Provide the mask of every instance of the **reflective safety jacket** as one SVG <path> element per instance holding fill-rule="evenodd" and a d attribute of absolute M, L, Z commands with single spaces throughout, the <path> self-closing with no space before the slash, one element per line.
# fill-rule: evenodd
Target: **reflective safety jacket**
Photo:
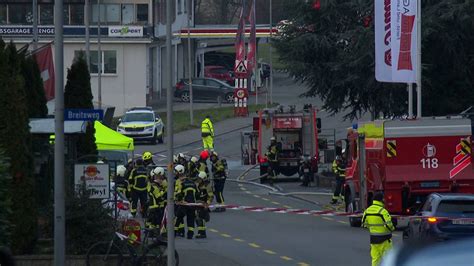
<path fill-rule="evenodd" d="M 195 183 L 196 182 L 194 182 L 188 178 L 186 178 L 181 182 L 180 189 L 176 194 L 176 200 L 179 201 L 184 201 L 188 203 L 196 203 L 197 195 L 197 187 Z"/>
<path fill-rule="evenodd" d="M 198 176 L 199 172 L 198 166 L 197 164 L 190 161 L 187 164 L 186 171 L 188 176 L 192 179 L 194 179 Z"/>
<path fill-rule="evenodd" d="M 362 219 L 362 226 L 369 229 L 370 233 L 370 244 L 379 244 L 384 242 L 392 237 L 392 233 L 395 229 L 390 215 L 388 211 L 384 208 L 384 204 L 382 202 L 374 200 L 372 205 L 364 212 Z"/>
<path fill-rule="evenodd" d="M 204 202 L 208 204 L 211 204 L 214 196 L 212 188 L 209 182 L 203 181 L 205 182 L 200 182 L 198 186 L 198 191 L 197 200 L 200 201 Z"/>
<path fill-rule="evenodd" d="M 140 191 L 143 191 L 147 189 L 148 185 L 148 172 L 146 168 L 142 166 L 139 167 L 134 169 L 133 169 L 129 177 L 129 183 L 132 189 Z"/>
<path fill-rule="evenodd" d="M 226 171 L 224 163 L 220 160 L 216 160 L 218 161 L 212 163 L 212 168 L 213 178 L 215 179 L 219 179 L 226 178 Z"/>
<path fill-rule="evenodd" d="M 214 132 L 213 125 L 210 119 L 208 118 L 206 118 L 202 121 L 201 126 L 201 131 L 204 137 L 204 135 L 210 136 L 214 136 Z"/>
<path fill-rule="evenodd" d="M 273 162 L 277 162 L 278 160 L 278 149 L 276 144 L 273 144 L 269 146 L 266 155 L 269 161 Z"/>
<path fill-rule="evenodd" d="M 156 208 L 162 208 L 166 205 L 167 195 L 167 183 L 168 182 L 164 181 L 161 185 L 154 182 L 153 181 L 149 187 L 148 186 L 149 202 L 149 206 L 151 209 Z"/>
<path fill-rule="evenodd" d="M 345 172 L 346 170 L 342 163 L 340 163 L 338 164 L 336 160 L 334 160 L 332 165 L 332 169 L 335 175 L 341 177 L 345 177 Z"/>

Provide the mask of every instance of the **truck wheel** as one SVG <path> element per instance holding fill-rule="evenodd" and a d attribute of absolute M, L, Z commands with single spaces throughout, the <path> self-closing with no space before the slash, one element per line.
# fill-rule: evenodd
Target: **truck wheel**
<path fill-rule="evenodd" d="M 286 176 L 292 176 L 298 172 L 298 167 L 281 167 L 279 170 L 280 173 Z"/>

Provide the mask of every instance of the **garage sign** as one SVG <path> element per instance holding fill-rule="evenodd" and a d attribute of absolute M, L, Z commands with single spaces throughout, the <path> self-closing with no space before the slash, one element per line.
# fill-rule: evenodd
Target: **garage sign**
<path fill-rule="evenodd" d="M 75 164 L 74 171 L 75 186 L 77 190 L 85 183 L 86 189 L 91 192 L 90 197 L 92 199 L 108 199 L 110 191 L 109 168 L 109 164 Z"/>

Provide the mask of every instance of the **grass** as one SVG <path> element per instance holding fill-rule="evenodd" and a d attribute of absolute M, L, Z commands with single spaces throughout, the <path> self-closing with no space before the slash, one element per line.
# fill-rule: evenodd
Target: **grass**
<path fill-rule="evenodd" d="M 234 106 L 228 106 L 226 107 L 220 107 L 208 109 L 196 110 L 194 112 L 194 125 L 190 125 L 189 110 L 178 111 L 174 111 L 173 116 L 173 132 L 176 133 L 196 128 L 200 128 L 200 123 L 204 119 L 206 115 L 210 115 L 211 119 L 214 124 L 227 119 L 234 118 Z M 249 115 L 260 109 L 265 108 L 265 104 L 260 104 L 258 105 L 249 105 Z M 162 112 L 157 114 L 159 114 L 166 126 L 166 118 L 167 120 L 166 112 Z M 278 104 L 274 104 L 275 107 Z"/>

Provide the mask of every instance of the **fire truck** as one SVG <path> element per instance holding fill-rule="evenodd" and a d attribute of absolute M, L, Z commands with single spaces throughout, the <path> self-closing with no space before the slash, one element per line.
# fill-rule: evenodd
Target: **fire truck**
<path fill-rule="evenodd" d="M 317 169 L 318 153 L 318 132 L 321 127 L 321 121 L 317 116 L 317 109 L 309 105 L 305 105 L 302 111 L 297 111 L 294 105 L 286 107 L 282 106 L 272 109 L 265 109 L 258 112 L 258 116 L 253 119 L 253 135 L 255 139 L 256 149 L 255 155 L 260 166 L 260 170 L 261 182 L 266 182 L 264 177 L 267 172 L 268 166 L 268 160 L 265 155 L 270 144 L 271 137 L 275 137 L 278 147 L 278 167 L 277 172 L 284 176 L 290 177 L 297 173 L 299 169 L 302 157 L 309 157 L 312 163 L 313 169 Z"/>
<path fill-rule="evenodd" d="M 370 123 L 360 123 L 357 128 L 348 130 L 347 147 L 345 157 L 347 163 L 346 174 L 346 181 L 344 189 L 346 212 L 360 213 L 371 204 L 374 193 L 383 190 L 386 210 L 398 217 L 398 222 L 406 222 L 407 216 L 413 214 L 429 194 L 434 192 L 451 193 L 474 193 L 474 174 L 471 154 L 472 144 L 471 139 L 473 128 L 471 120 L 460 117 L 426 118 L 415 120 L 401 120 L 381 121 Z M 360 226 L 360 216 L 355 215 L 350 217 L 350 226 Z"/>

